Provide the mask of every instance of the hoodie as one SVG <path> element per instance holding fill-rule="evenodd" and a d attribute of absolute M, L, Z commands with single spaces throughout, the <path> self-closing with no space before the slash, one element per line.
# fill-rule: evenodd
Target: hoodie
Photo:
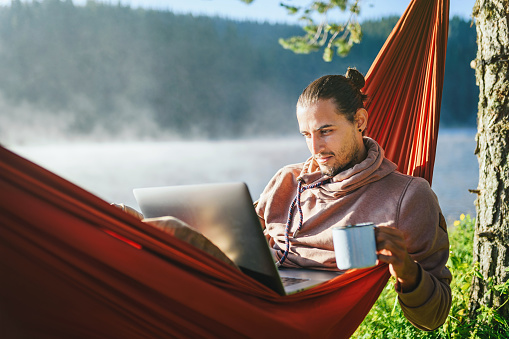
<path fill-rule="evenodd" d="M 280 260 L 285 248 L 285 227 L 289 214 L 289 208 L 296 195 L 299 180 L 306 186 L 328 179 L 328 183 L 303 191 L 300 198 L 303 217 L 302 227 L 296 237 L 290 237 L 290 251 L 284 263 L 288 267 L 302 267 L 329 270 L 337 270 L 331 228 L 369 222 L 379 225 L 395 227 L 403 231 L 409 254 L 419 265 L 421 280 L 414 291 L 402 293 L 396 285 L 401 306 L 408 320 L 422 330 L 432 330 L 443 324 L 448 314 L 451 302 L 451 294 L 449 286 L 451 275 L 445 265 L 448 259 L 449 247 L 447 228 L 438 203 L 438 199 L 425 179 L 404 175 L 396 170 L 397 166 L 384 157 L 384 150 L 373 140 L 365 136 L 364 141 L 367 151 L 367 158 L 360 163 L 330 178 L 322 174 L 315 160 L 311 158 L 304 163 L 289 165 L 278 171 L 268 184 L 259 199 L 256 208 L 270 245 Z M 290 235 L 298 228 L 300 215 L 294 210 L 291 224 Z"/>

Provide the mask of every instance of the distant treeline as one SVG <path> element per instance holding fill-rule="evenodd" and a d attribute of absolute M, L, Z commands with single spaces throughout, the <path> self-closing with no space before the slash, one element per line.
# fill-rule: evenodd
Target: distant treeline
<path fill-rule="evenodd" d="M 363 41 L 345 58 L 335 57 L 332 63 L 323 62 L 321 54 L 297 55 L 282 48 L 277 42 L 279 38 L 302 34 L 300 26 L 235 21 L 218 18 L 174 14 L 170 12 L 140 9 L 88 1 L 86 6 L 74 6 L 72 1 L 46 0 L 39 2 L 24 2 L 14 0 L 10 6 L 0 7 L 0 142 L 17 138 L 22 141 L 22 132 L 78 136 L 104 134 L 108 139 L 133 133 L 135 137 L 210 137 L 229 138 L 271 135 L 279 136 L 298 132 L 294 114 L 296 101 L 303 88 L 314 79 L 325 74 L 344 73 L 349 65 L 366 73 L 397 20 L 393 17 L 363 23 Z M 475 29 L 469 22 L 456 18 L 451 19 L 442 108 L 442 126 L 475 126 L 478 94 L 473 71 L 469 64 L 476 54 Z"/>

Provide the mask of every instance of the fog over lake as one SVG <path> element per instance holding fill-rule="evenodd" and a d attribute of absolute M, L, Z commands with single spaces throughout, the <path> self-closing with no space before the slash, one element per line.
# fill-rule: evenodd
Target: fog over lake
<path fill-rule="evenodd" d="M 278 169 L 287 164 L 301 162 L 307 159 L 309 155 L 304 139 L 300 138 L 218 141 L 127 142 L 89 143 L 64 143 L 54 144 L 9 146 L 11 150 L 58 174 L 109 202 L 124 203 L 138 209 L 132 193 L 132 188 L 203 183 L 240 181 L 246 182 L 250 190 L 253 200 L 257 199 L 265 186 Z M 474 201 L 476 197 L 467 190 L 477 188 L 478 178 L 478 162 L 474 154 L 476 129 L 442 129 L 439 134 L 432 189 L 436 192 L 444 214 L 450 225 L 462 213 L 475 215 Z"/>

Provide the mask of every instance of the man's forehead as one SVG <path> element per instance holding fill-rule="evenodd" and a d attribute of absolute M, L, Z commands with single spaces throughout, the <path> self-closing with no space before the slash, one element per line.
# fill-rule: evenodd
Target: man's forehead
<path fill-rule="evenodd" d="M 346 118 L 342 115 L 337 113 L 332 107 L 323 106 L 318 106 L 314 106 L 306 107 L 302 107 L 299 109 L 297 109 L 297 118 L 300 130 L 311 131 L 317 131 L 324 128 L 329 127 L 337 126 L 340 124 L 345 122 Z"/>
<path fill-rule="evenodd" d="M 329 128 L 337 126 L 334 124 L 325 124 L 317 127 L 314 127 L 310 128 L 312 132 L 313 130 L 314 132 Z M 304 129 L 300 131 L 302 132 L 305 131 L 309 131 L 306 129 Z"/>

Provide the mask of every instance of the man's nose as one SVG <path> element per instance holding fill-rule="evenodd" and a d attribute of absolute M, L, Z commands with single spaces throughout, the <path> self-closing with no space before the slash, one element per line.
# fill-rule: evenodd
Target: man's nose
<path fill-rule="evenodd" d="M 313 135 L 315 136 L 311 136 L 310 147 L 312 154 L 318 154 L 322 152 L 323 150 L 323 142 L 319 136 Z"/>

